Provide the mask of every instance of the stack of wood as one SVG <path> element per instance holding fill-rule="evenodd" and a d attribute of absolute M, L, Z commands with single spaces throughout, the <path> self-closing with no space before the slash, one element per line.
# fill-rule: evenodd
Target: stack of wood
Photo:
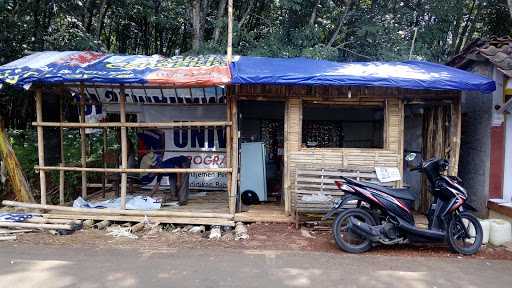
<path fill-rule="evenodd" d="M 178 224 L 207 225 L 234 226 L 233 215 L 226 213 L 195 212 L 189 211 L 150 210 L 149 211 L 135 210 L 126 210 L 110 208 L 101 209 L 95 208 L 80 208 L 52 205 L 45 205 L 4 200 L 2 203 L 5 206 L 46 212 L 46 214 L 42 214 L 45 218 L 71 220 L 69 219 L 102 221 L 104 220 L 122 222 L 143 222 L 147 220 L 164 224 Z"/>
<path fill-rule="evenodd" d="M 82 228 L 82 221 L 78 220 L 64 219 L 57 219 L 49 218 L 43 215 L 35 215 L 29 214 L 32 216 L 27 218 L 22 222 L 4 221 L 0 221 L 0 240 L 16 240 L 16 234 L 25 233 L 43 230 L 53 232 L 60 234 L 61 233 L 57 231 L 66 231 L 70 232 Z"/>

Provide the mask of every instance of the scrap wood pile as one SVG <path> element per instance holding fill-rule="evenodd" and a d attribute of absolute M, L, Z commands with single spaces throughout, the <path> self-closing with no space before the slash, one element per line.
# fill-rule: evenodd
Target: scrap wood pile
<path fill-rule="evenodd" d="M 170 232 L 178 234 L 196 234 L 212 240 L 244 240 L 249 238 L 247 227 L 241 222 L 235 223 L 231 218 L 216 218 L 209 215 L 211 213 L 195 213 L 196 218 L 180 216 L 160 216 L 160 212 L 171 213 L 170 211 L 144 211 L 109 209 L 79 208 L 49 205 L 45 205 L 46 209 L 42 209 L 39 204 L 3 200 L 2 204 L 6 206 L 4 210 L 6 215 L 5 221 L 0 221 L 0 227 L 5 227 L 28 230 L 24 232 L 46 230 L 55 235 L 71 234 L 74 230 L 87 229 L 103 230 L 113 237 L 125 237 L 135 239 L 141 236 L 145 238 L 151 237 L 159 232 Z"/>
<path fill-rule="evenodd" d="M 232 214 L 226 213 L 193 212 L 185 211 L 153 210 L 124 210 L 113 208 L 82 208 L 53 205 L 45 205 L 5 200 L 1 202 L 4 206 L 33 211 L 44 211 L 52 218 L 88 220 L 86 219 L 99 220 L 119 221 L 132 222 L 142 222 L 149 217 L 155 222 L 171 224 L 213 225 L 228 226 L 235 226 Z"/>
<path fill-rule="evenodd" d="M 0 213 L 0 240 L 16 240 L 16 235 L 20 233 L 26 233 L 40 231 L 42 230 L 47 231 L 53 234 L 69 234 L 78 229 L 81 229 L 82 225 L 82 221 L 69 219 L 60 219 L 48 218 L 47 215 L 32 213 L 13 213 L 8 212 L 4 213 Z"/>
<path fill-rule="evenodd" d="M 109 235 L 115 238 L 127 238 L 134 239 L 143 238 L 145 239 L 157 237 L 159 233 L 171 233 L 182 236 L 191 234 L 212 240 L 245 240 L 249 239 L 249 234 L 246 225 L 239 221 L 234 228 L 230 226 L 210 225 L 197 225 L 173 224 L 153 222 L 149 219 L 143 222 L 124 222 L 104 220 L 99 222 L 92 220 L 87 220 L 83 222 L 83 229 L 89 229 L 102 230 L 106 231 L 106 235 Z"/>

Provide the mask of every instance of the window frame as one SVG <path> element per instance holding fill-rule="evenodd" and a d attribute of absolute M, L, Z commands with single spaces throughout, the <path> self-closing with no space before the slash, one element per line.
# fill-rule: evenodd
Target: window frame
<path fill-rule="evenodd" d="M 378 152 L 389 151 L 388 142 L 388 121 L 389 123 L 388 114 L 388 104 L 386 99 L 373 99 L 370 101 L 323 101 L 302 99 L 300 110 L 300 120 L 299 151 L 310 152 L 334 152 L 357 151 L 361 150 Z M 302 141 L 303 134 L 304 112 L 304 106 L 308 104 L 327 105 L 332 105 L 350 107 L 377 107 L 382 108 L 384 113 L 383 124 L 383 131 L 382 135 L 383 139 L 383 143 L 382 148 L 364 148 L 350 147 L 326 148 L 316 147 L 318 148 L 310 147 L 306 147 Z"/>

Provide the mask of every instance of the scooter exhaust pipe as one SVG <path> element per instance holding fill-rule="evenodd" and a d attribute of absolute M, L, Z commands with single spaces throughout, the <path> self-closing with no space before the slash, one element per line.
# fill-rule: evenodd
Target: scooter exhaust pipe
<path fill-rule="evenodd" d="M 381 235 L 380 231 L 379 231 L 366 223 L 360 221 L 353 217 L 350 217 L 348 221 L 347 228 L 351 231 L 358 235 L 369 239 L 376 242 Z"/>

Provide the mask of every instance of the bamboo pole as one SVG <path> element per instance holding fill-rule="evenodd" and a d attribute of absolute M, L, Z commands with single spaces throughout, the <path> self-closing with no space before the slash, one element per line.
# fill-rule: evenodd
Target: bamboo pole
<path fill-rule="evenodd" d="M 455 102 L 451 104 L 451 114 L 450 145 L 451 150 L 450 153 L 450 165 L 449 174 L 453 176 L 458 176 L 458 168 L 460 151 L 461 133 L 461 102 L 459 97 Z"/>
<path fill-rule="evenodd" d="M 231 159 L 234 157 L 231 155 L 232 151 L 232 146 L 233 142 L 231 137 L 232 133 L 231 129 L 227 128 L 226 131 L 226 141 L 227 139 L 225 162 L 227 168 L 232 168 L 232 163 Z M 229 87 L 226 93 L 226 112 L 227 120 L 231 122 L 232 121 L 231 106 L 231 95 Z M 231 199 L 232 195 L 232 175 L 228 173 L 227 178 L 227 189 L 228 199 Z M 232 202 L 228 200 L 228 205 L 229 211 L 232 211 L 231 204 L 232 206 Z"/>
<path fill-rule="evenodd" d="M 0 124 L 0 158 L 3 159 L 5 167 L 10 178 L 12 187 L 14 191 L 16 196 L 16 200 L 27 202 L 35 202 L 29 185 L 27 179 L 26 179 L 21 166 L 12 147 L 7 134 L 3 127 L 3 120 Z"/>
<path fill-rule="evenodd" d="M 283 160 L 282 187 L 283 195 L 281 196 L 284 202 L 285 211 L 286 215 L 291 215 L 291 210 L 290 205 L 291 197 L 289 197 L 289 187 L 288 180 L 289 182 L 288 168 L 289 170 L 288 163 L 288 132 L 290 123 L 289 122 L 289 115 L 290 117 L 289 108 L 289 101 L 285 102 L 284 125 L 284 140 L 283 147 L 284 151 Z"/>
<path fill-rule="evenodd" d="M 238 161 L 239 157 L 238 140 L 238 103 L 237 98 L 235 93 L 232 93 L 231 98 L 232 98 L 231 103 L 231 116 L 233 123 L 231 127 L 232 140 L 232 165 L 231 182 L 230 213 L 234 215 L 236 212 L 236 204 L 238 188 Z"/>
<path fill-rule="evenodd" d="M 233 215 L 224 213 L 197 212 L 181 211 L 151 210 L 146 211 L 144 210 L 125 210 L 109 208 L 102 209 L 92 208 L 79 208 L 55 205 L 45 205 L 5 200 L 1 202 L 5 206 L 24 208 L 48 210 L 67 212 L 101 215 L 126 215 L 137 216 L 160 217 L 182 217 L 205 218 L 233 219 Z"/>
<path fill-rule="evenodd" d="M 227 59 L 228 65 L 231 64 L 232 60 L 232 48 L 233 28 L 233 0 L 228 0 L 228 28 L 227 47 Z"/>
<path fill-rule="evenodd" d="M 84 83 L 83 86 L 85 88 L 97 89 L 104 88 L 111 90 L 112 89 L 121 89 L 121 85 L 125 90 L 130 89 L 146 89 L 144 90 L 154 89 L 158 90 L 163 89 L 186 89 L 197 88 L 201 85 L 196 84 L 184 85 L 177 85 L 174 83 L 155 85 L 126 84 L 103 84 L 99 83 L 89 84 Z M 82 85 L 78 83 L 74 84 L 67 83 L 69 84 L 63 84 L 47 85 L 48 87 L 57 88 L 64 88 L 77 89 Z M 230 83 L 227 81 L 224 83 L 218 83 L 218 85 L 226 85 Z"/>
<path fill-rule="evenodd" d="M 107 168 L 107 163 L 105 157 L 105 156 L 107 149 L 107 140 L 108 128 L 104 128 L 102 132 L 103 132 L 103 139 L 102 156 L 103 168 Z M 107 172 L 104 172 L 103 174 L 102 183 L 103 195 L 105 195 L 107 184 Z"/>
<path fill-rule="evenodd" d="M 64 200 L 65 176 L 65 172 L 66 171 L 63 170 L 59 171 L 59 204 L 62 205 L 64 204 Z M 61 166 L 65 166 L 64 153 L 64 128 L 60 126 L 60 164 Z M 64 122 L 63 107 L 63 102 L 62 97 L 59 97 L 59 104 L 60 122 Z"/>
<path fill-rule="evenodd" d="M 233 170 L 230 168 L 153 168 L 149 169 L 135 168 L 112 168 L 76 167 L 47 166 L 35 166 L 35 170 L 54 171 L 70 171 L 79 172 L 83 171 L 90 172 L 106 173 L 104 172 L 113 173 L 177 173 L 201 173 L 214 172 L 229 173 Z"/>
<path fill-rule="evenodd" d="M 121 165 L 122 169 L 127 169 L 128 164 L 128 158 L 127 127 L 121 127 Z M 120 94 L 119 102 L 120 108 L 120 122 L 123 126 L 126 122 L 126 97 L 124 88 L 121 87 Z M 127 181 L 127 173 L 122 171 L 121 178 L 121 184 L 120 182 L 121 188 L 121 209 L 126 209 L 126 203 Z"/>
<path fill-rule="evenodd" d="M 85 127 L 81 127 L 80 130 L 81 157 L 81 164 L 83 168 L 85 168 L 87 159 L 86 152 L 86 138 Z M 82 84 L 80 87 L 80 123 L 85 123 L 85 99 L 84 88 Z M 81 184 L 82 198 L 87 199 L 87 175 L 85 170 L 82 170 L 81 175 Z"/>
<path fill-rule="evenodd" d="M 31 123 L 33 126 L 54 127 L 77 128 L 96 128 L 117 127 L 140 128 L 164 128 L 185 127 L 220 126 L 229 126 L 233 124 L 225 121 L 204 121 L 182 122 L 153 123 L 131 123 L 111 122 L 86 123 L 66 122 L 45 122 L 40 121 Z"/>
<path fill-rule="evenodd" d="M 30 223 L 10 222 L 0 222 L 0 227 L 26 228 L 45 229 L 69 230 L 73 230 L 72 226 L 68 224 L 54 224 L 34 223 Z"/>
<path fill-rule="evenodd" d="M 188 217 L 154 217 L 136 216 L 114 215 L 90 215 L 80 214 L 82 215 L 74 214 L 43 214 L 43 217 L 59 218 L 66 219 L 72 219 L 105 220 L 124 222 L 143 222 L 148 220 L 155 223 L 163 223 L 180 224 L 203 225 L 211 225 L 230 226 L 234 226 L 235 224 L 233 220 L 218 218 L 210 218 Z M 85 221 L 83 225 L 85 227 L 87 223 Z"/>
<path fill-rule="evenodd" d="M 80 225 L 83 223 L 82 222 L 78 220 L 66 219 L 53 219 L 41 217 L 33 217 L 28 219 L 24 222 L 29 223 L 35 223 L 54 224 L 61 224 L 76 225 Z"/>
<path fill-rule="evenodd" d="M 37 126 L 38 152 L 38 160 L 39 166 L 45 166 L 44 155 L 44 148 L 43 127 Z M 38 87 L 36 91 L 36 118 L 38 122 L 43 121 L 42 110 L 42 88 Z M 40 180 L 40 189 L 41 205 L 46 205 L 46 176 L 44 170 L 39 170 Z"/>

